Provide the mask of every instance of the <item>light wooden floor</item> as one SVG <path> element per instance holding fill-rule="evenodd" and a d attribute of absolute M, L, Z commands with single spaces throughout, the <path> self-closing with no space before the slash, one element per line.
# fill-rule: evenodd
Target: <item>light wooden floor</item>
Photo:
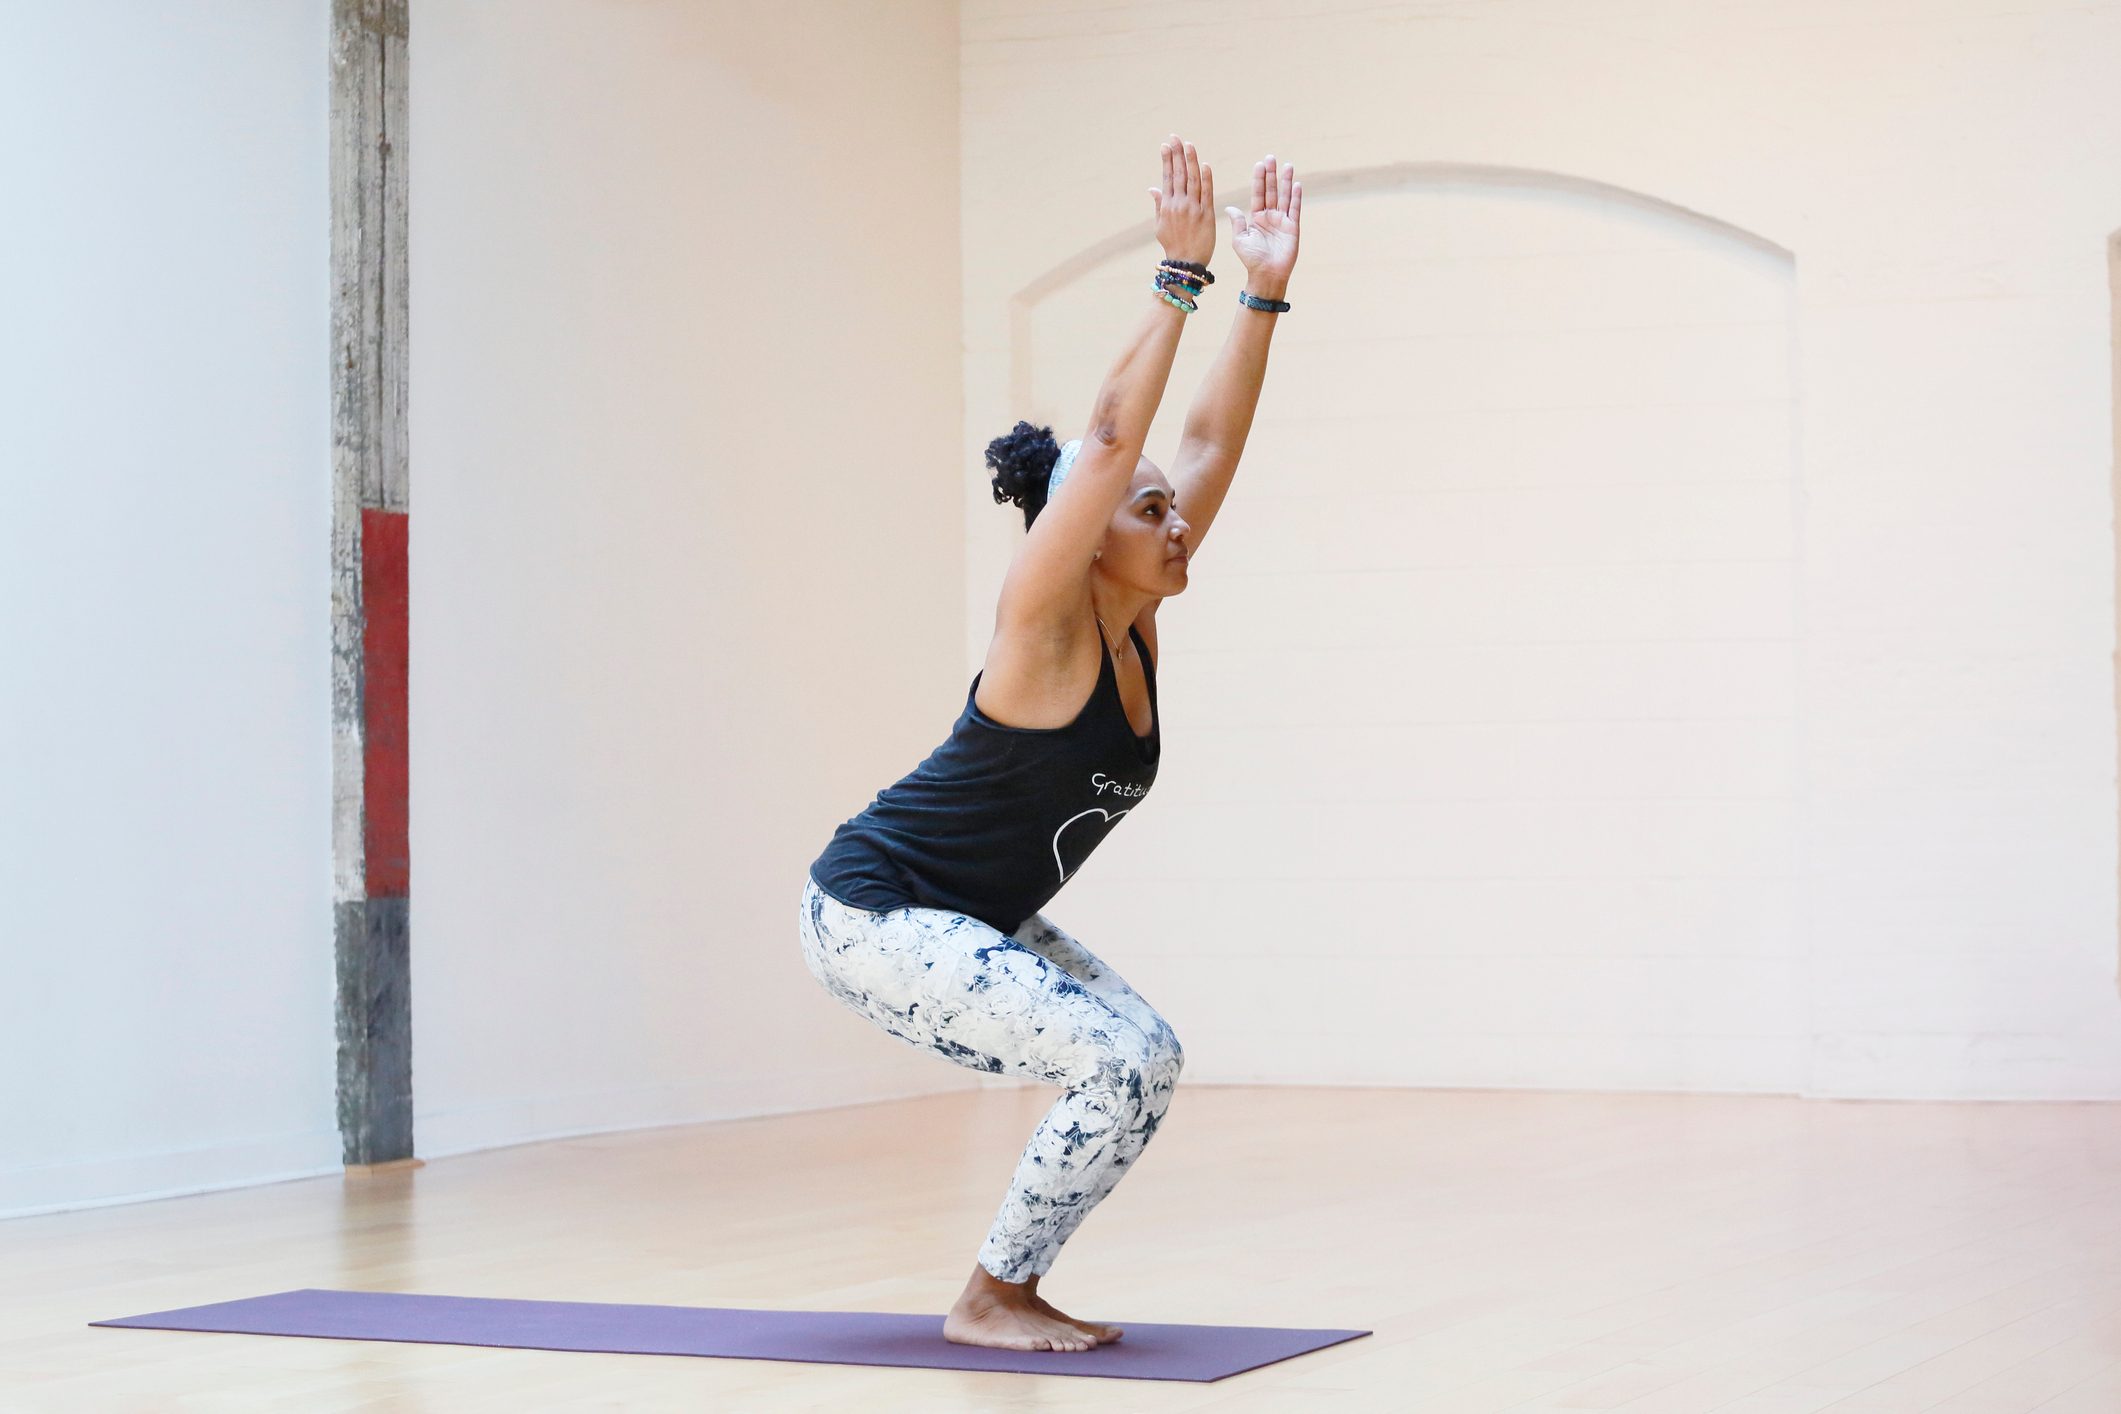
<path fill-rule="evenodd" d="M 1052 1091 L 991 1091 L 734 1123 L 550 1143 L 441 1160 L 405 1175 L 300 1182 L 0 1223 L 0 1410 L 844 1410 L 1585 1411 L 1669 1414 L 1932 1410 L 1963 1414 L 2116 1414 L 2121 1399 L 2121 1105 L 1948 1104 L 1511 1092 L 1213 1087 L 1182 1083 L 1162 1129 L 1134 1172 L 1082 1226 L 1043 1285 L 1061 1307 L 1095 1319 L 1371 1327 L 1375 1335 L 1212 1384 L 527 1351 L 89 1328 L 86 1321 L 310 1286 L 598 1301 L 942 1313 L 961 1286 L 1022 1143 Z"/>

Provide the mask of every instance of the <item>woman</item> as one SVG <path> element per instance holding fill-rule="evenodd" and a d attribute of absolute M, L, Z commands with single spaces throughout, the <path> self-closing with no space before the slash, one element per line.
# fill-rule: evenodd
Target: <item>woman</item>
<path fill-rule="evenodd" d="M 1163 251 L 1151 306 L 1101 388 L 1087 436 L 1057 449 L 1049 430 L 1022 422 L 986 449 L 996 496 L 1023 507 L 1028 534 L 1003 580 L 993 640 L 948 740 L 836 832 L 806 879 L 800 918 L 805 965 L 834 997 L 892 1034 L 973 1069 L 1031 1077 L 1064 1090 L 1031 1136 L 966 1287 L 944 1322 L 947 1340 L 1002 1348 L 1078 1350 L 1121 1337 L 1120 1328 L 1067 1316 L 1037 1295 L 1037 1284 L 1072 1231 L 1116 1184 L 1159 1126 L 1183 1061 L 1173 1029 L 1114 970 L 1038 911 L 1152 785 L 1161 749 L 1154 666 L 1158 603 L 1187 587 L 1188 562 L 1224 497 L 1251 425 L 1270 342 L 1297 249 L 1301 187 L 1271 155 L 1255 166 L 1250 215 L 1229 206 L 1233 244 L 1250 277 L 1234 329 L 1189 415 L 1170 479 L 1141 453 L 1186 319 L 1205 283 L 1215 238 L 1212 173 L 1174 133 L 1162 146 L 1163 186 L 1150 189 Z"/>

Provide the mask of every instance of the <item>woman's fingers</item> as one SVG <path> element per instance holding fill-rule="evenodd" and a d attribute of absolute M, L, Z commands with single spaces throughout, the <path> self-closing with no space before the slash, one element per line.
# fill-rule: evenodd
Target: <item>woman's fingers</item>
<path fill-rule="evenodd" d="M 1300 231 L 1302 197 L 1303 193 L 1300 183 L 1294 183 L 1290 215 L 1293 222 Z"/>
<path fill-rule="evenodd" d="M 1173 199 L 1195 202 L 1208 214 L 1211 225 L 1215 208 L 1212 165 L 1202 162 L 1195 146 L 1173 132 L 1161 143 L 1162 186 L 1151 190 L 1160 216 L 1162 204 Z M 1269 203 L 1262 200 L 1262 167 L 1254 168 L 1254 211 Z"/>
<path fill-rule="evenodd" d="M 1295 164 L 1281 163 L 1270 153 L 1254 165 L 1252 179 L 1252 211 L 1274 210 L 1293 215 L 1298 192 Z"/>

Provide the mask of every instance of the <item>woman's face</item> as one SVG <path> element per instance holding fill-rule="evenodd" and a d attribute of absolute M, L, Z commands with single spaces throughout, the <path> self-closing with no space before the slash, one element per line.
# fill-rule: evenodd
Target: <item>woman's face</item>
<path fill-rule="evenodd" d="M 1116 511 L 1102 544 L 1098 566 L 1105 574 L 1141 592 L 1161 597 L 1177 593 L 1186 588 L 1190 528 L 1161 469 L 1144 457 L 1138 463 L 1128 494 Z"/>

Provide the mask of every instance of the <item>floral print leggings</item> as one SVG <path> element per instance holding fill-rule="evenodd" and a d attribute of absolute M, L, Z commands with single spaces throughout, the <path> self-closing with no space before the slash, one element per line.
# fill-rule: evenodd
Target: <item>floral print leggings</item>
<path fill-rule="evenodd" d="M 1169 1104 L 1184 1057 L 1168 1023 L 1111 968 L 1039 912 L 1010 935 L 964 913 L 915 905 L 875 912 L 845 904 L 806 878 L 801 911 L 802 953 L 810 973 L 838 1000 L 888 1033 L 972 1069 L 1027 1077 L 1064 1089 L 1032 1134 L 977 1260 L 997 1280 L 1018 1284 L 1048 1271 L 1063 1243 L 1118 1182 L 1154 1134 Z"/>

